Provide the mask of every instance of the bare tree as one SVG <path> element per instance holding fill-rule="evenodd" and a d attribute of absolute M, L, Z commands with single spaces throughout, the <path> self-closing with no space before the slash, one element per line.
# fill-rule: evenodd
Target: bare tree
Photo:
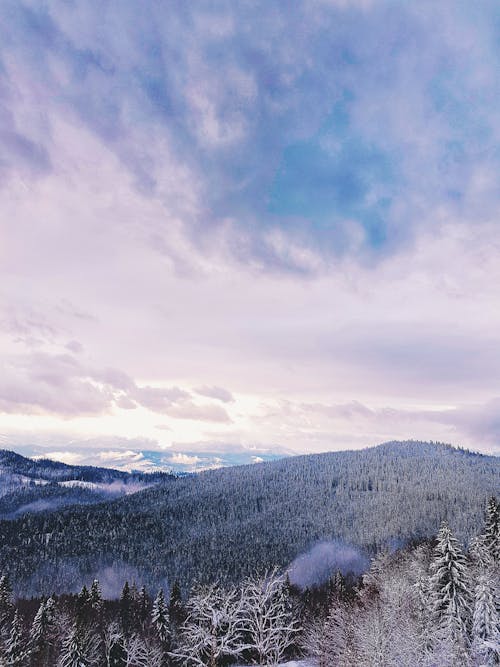
<path fill-rule="evenodd" d="M 301 628 L 286 588 L 285 577 L 275 569 L 260 578 L 251 578 L 246 581 L 243 588 L 243 610 L 245 631 L 248 641 L 245 647 L 254 653 L 260 665 L 277 665 L 295 640 Z"/>
<path fill-rule="evenodd" d="M 212 585 L 207 587 L 199 588 L 186 604 L 187 617 L 181 629 L 177 649 L 170 653 L 171 657 L 187 665 L 216 667 L 223 657 L 235 657 L 243 651 L 242 618 L 242 600 L 239 591 L 234 588 L 225 590 L 216 585 Z"/>

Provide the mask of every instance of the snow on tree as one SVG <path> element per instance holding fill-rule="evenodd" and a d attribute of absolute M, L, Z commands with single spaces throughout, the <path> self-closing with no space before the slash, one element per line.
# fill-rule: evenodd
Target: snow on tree
<path fill-rule="evenodd" d="M 84 622 L 88 621 L 90 617 L 91 608 L 91 599 L 90 594 L 86 586 L 84 584 L 77 598 L 76 608 L 76 612 L 77 618 L 79 622 Z"/>
<path fill-rule="evenodd" d="M 353 624 L 349 607 L 343 601 L 335 600 L 329 609 L 327 616 L 316 621 L 305 628 L 302 638 L 301 645 L 306 654 L 316 660 L 319 667 L 336 667 L 346 664 L 350 664 L 349 660 L 352 656 L 352 630 Z"/>
<path fill-rule="evenodd" d="M 430 582 L 433 601 L 433 613 L 442 638 L 448 637 L 459 646 L 465 647 L 468 643 L 469 628 L 471 609 L 468 570 L 466 560 L 458 542 L 447 525 L 443 522 L 437 537 L 437 543 L 431 565 L 431 578 Z"/>
<path fill-rule="evenodd" d="M 149 614 L 150 603 L 148 595 L 145 586 L 142 586 L 139 592 L 137 605 L 138 609 L 138 619 L 140 627 L 144 628 L 148 618 Z"/>
<path fill-rule="evenodd" d="M 181 589 L 178 581 L 175 580 L 170 592 L 169 609 L 169 623 L 172 642 L 176 640 L 179 630 L 185 620 L 184 605 L 183 607 Z"/>
<path fill-rule="evenodd" d="M 188 601 L 186 605 L 186 618 L 179 635 L 177 648 L 170 654 L 175 660 L 179 660 L 184 665 L 216 667 L 223 658 L 234 657 L 243 652 L 242 631 L 242 605 L 241 596 L 238 590 L 234 588 L 225 590 L 214 584 L 207 587 L 198 588 Z"/>
<path fill-rule="evenodd" d="M 51 597 L 44 601 L 42 601 L 34 618 L 30 633 L 30 643 L 32 659 L 34 665 L 43 664 L 49 660 L 55 640 L 56 629 L 55 614 L 55 600 Z"/>
<path fill-rule="evenodd" d="M 99 582 L 97 579 L 94 579 L 91 585 L 89 595 L 89 599 L 91 607 L 98 614 L 102 609 L 103 603 L 103 599 L 101 590 Z"/>
<path fill-rule="evenodd" d="M 106 661 L 106 667 L 127 667 L 128 656 L 125 637 L 118 623 L 114 622 L 109 624 L 104 633 L 104 649 Z"/>
<path fill-rule="evenodd" d="M 24 628 L 18 610 L 16 610 L 12 621 L 9 635 L 6 641 L 3 653 L 4 659 L 1 663 L 9 667 L 19 667 L 26 665 L 29 654 L 25 637 Z"/>
<path fill-rule="evenodd" d="M 170 635 L 168 609 L 165 600 L 163 589 L 160 589 L 153 603 L 151 621 L 160 642 L 164 645 L 168 643 Z"/>
<path fill-rule="evenodd" d="M 101 643 L 99 636 L 92 629 L 75 622 L 67 635 L 63 641 L 62 649 L 58 663 L 58 667 L 92 667 L 102 664 Z"/>
<path fill-rule="evenodd" d="M 473 639 L 472 644 L 472 649 L 474 654 L 486 661 L 486 664 L 498 664 L 500 661 L 500 629 L 499 602 L 495 588 L 495 583 L 491 576 L 485 572 L 479 575 L 475 590 L 472 635 Z"/>
<path fill-rule="evenodd" d="M 485 541 L 485 545 L 493 562 L 497 564 L 500 560 L 500 506 L 495 497 L 491 497 L 488 502 L 485 515 L 485 531 L 484 535 Z"/>
<path fill-rule="evenodd" d="M 126 639 L 124 646 L 126 654 L 125 663 L 125 667 L 163 667 L 164 663 L 164 653 L 159 646 L 150 641 L 146 638 L 142 637 L 137 634 L 133 634 L 130 638 Z"/>
<path fill-rule="evenodd" d="M 128 581 L 125 581 L 121 594 L 119 604 L 121 626 L 125 635 L 129 635 L 132 625 L 132 609 L 133 601 Z"/>
<path fill-rule="evenodd" d="M 261 578 L 250 578 L 245 582 L 242 593 L 244 628 L 247 639 L 246 646 L 255 657 L 260 665 L 275 665 L 279 663 L 296 639 L 301 627 L 295 613 L 289 596 L 285 577 L 275 569 Z"/>
<path fill-rule="evenodd" d="M 9 579 L 5 574 L 0 579 L 0 630 L 3 630 L 6 625 L 10 620 L 12 616 L 14 608 L 12 600 L 12 588 Z"/>

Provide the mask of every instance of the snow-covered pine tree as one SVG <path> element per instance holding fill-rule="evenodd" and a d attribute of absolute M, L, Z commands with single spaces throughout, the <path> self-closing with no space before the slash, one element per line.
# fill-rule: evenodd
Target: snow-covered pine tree
<path fill-rule="evenodd" d="M 54 637 L 56 632 L 55 613 L 55 600 L 51 597 L 44 601 L 42 601 L 36 614 L 30 632 L 30 644 L 32 665 L 35 667 L 46 664 L 49 660 L 54 642 Z"/>
<path fill-rule="evenodd" d="M 469 546 L 469 557 L 475 569 L 476 568 L 483 569 L 492 566 L 492 560 L 491 555 L 486 540 L 486 536 L 482 534 L 471 539 Z"/>
<path fill-rule="evenodd" d="M 472 636 L 473 639 L 472 644 L 473 654 L 487 664 L 498 664 L 500 661 L 500 618 L 498 610 L 500 601 L 496 597 L 495 582 L 490 574 L 483 573 L 479 575 L 475 590 L 473 619 Z"/>
<path fill-rule="evenodd" d="M 58 667 L 94 667 L 102 664 L 101 645 L 99 636 L 93 631 L 78 623 L 74 623 L 64 641 L 58 663 Z"/>
<path fill-rule="evenodd" d="M 103 600 L 102 593 L 100 587 L 99 581 L 96 579 L 94 579 L 91 585 L 89 596 L 90 605 L 94 612 L 98 614 L 101 612 L 103 605 Z"/>
<path fill-rule="evenodd" d="M 12 600 L 12 589 L 9 578 L 4 574 L 0 579 L 0 631 L 4 629 L 9 622 L 11 620 L 14 608 Z"/>
<path fill-rule="evenodd" d="M 170 594 L 169 607 L 169 617 L 171 626 L 176 627 L 181 625 L 184 619 L 184 613 L 182 599 L 181 589 L 178 581 L 174 581 Z"/>
<path fill-rule="evenodd" d="M 486 548 L 493 562 L 497 564 L 500 560 L 500 506 L 495 497 L 491 497 L 487 504 L 485 515 L 485 528 L 484 539 Z"/>
<path fill-rule="evenodd" d="M 471 616 L 471 592 L 466 559 L 459 544 L 447 524 L 443 522 L 437 537 L 437 542 L 431 564 L 431 574 L 430 585 L 433 604 L 434 617 L 442 639 L 449 639 L 458 646 L 464 647 L 468 645 Z"/>
<path fill-rule="evenodd" d="M 165 600 L 163 589 L 160 588 L 156 597 L 153 603 L 151 619 L 153 627 L 160 642 L 165 646 L 169 642 L 170 634 L 168 609 Z"/>
<path fill-rule="evenodd" d="M 27 664 L 29 653 L 24 633 L 24 628 L 23 623 L 18 611 L 16 610 L 12 621 L 9 635 L 5 643 L 4 653 L 4 660 L 2 663 L 9 667 L 22 667 Z"/>
<path fill-rule="evenodd" d="M 148 618 L 150 605 L 149 597 L 146 590 L 145 586 L 142 586 L 139 592 L 138 601 L 138 617 L 139 623 L 141 628 L 144 628 Z"/>
<path fill-rule="evenodd" d="M 130 634 L 132 623 L 132 597 L 128 581 L 125 581 L 121 594 L 119 602 L 120 619 L 123 632 L 126 636 Z"/>
<path fill-rule="evenodd" d="M 80 622 L 86 622 L 90 620 L 90 613 L 92 608 L 91 603 L 91 596 L 85 584 L 78 595 L 76 603 L 76 610 L 77 620 Z"/>

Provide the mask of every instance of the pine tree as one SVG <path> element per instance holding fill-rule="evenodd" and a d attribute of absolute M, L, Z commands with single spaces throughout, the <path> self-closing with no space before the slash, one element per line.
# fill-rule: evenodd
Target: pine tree
<path fill-rule="evenodd" d="M 89 596 L 90 605 L 95 612 L 99 614 L 102 609 L 103 599 L 98 579 L 94 579 L 91 586 Z"/>
<path fill-rule="evenodd" d="M 485 514 L 485 532 L 484 536 L 485 540 L 485 545 L 491 558 L 494 563 L 500 561 L 500 506 L 495 497 L 491 497 L 488 502 Z"/>
<path fill-rule="evenodd" d="M 4 655 L 5 665 L 10 667 L 15 666 L 19 667 L 26 664 L 29 653 L 28 652 L 24 635 L 24 629 L 21 619 L 17 610 L 16 610 L 12 621 L 10 633 L 5 645 Z"/>
<path fill-rule="evenodd" d="M 30 633 L 30 642 L 32 663 L 35 667 L 46 663 L 49 659 L 54 641 L 55 629 L 55 600 L 50 596 L 46 601 L 42 601 L 33 621 Z"/>
<path fill-rule="evenodd" d="M 138 615 L 140 625 L 143 629 L 146 623 L 149 614 L 149 606 L 150 604 L 148 595 L 144 586 L 142 586 L 139 592 L 138 605 Z"/>
<path fill-rule="evenodd" d="M 89 618 L 91 607 L 91 599 L 90 594 L 86 586 L 84 584 L 77 598 L 76 606 L 76 610 L 77 620 L 80 622 L 85 622 L 89 620 Z"/>
<path fill-rule="evenodd" d="M 14 608 L 12 600 L 12 588 L 9 579 L 5 574 L 0 579 L 0 630 L 4 629 L 6 625 L 12 617 Z"/>
<path fill-rule="evenodd" d="M 431 565 L 431 588 L 434 604 L 434 615 L 439 628 L 445 636 L 449 637 L 455 642 L 462 645 L 467 645 L 470 616 L 470 593 L 466 560 L 458 542 L 447 525 L 443 522 L 437 537 L 437 543 Z"/>
<path fill-rule="evenodd" d="M 487 661 L 487 664 L 493 664 L 496 658 L 500 659 L 500 621 L 498 609 L 498 600 L 495 599 L 495 591 L 494 580 L 487 574 L 483 573 L 479 575 L 475 591 L 472 635 L 473 637 L 473 651 L 479 657 Z"/>
<path fill-rule="evenodd" d="M 183 607 L 181 591 L 180 586 L 178 581 L 175 581 L 172 587 L 170 595 L 169 608 L 169 614 L 170 622 L 172 626 L 177 627 L 181 625 L 184 620 L 184 611 Z"/>
<path fill-rule="evenodd" d="M 152 624 L 160 641 L 163 645 L 167 645 L 170 635 L 168 610 L 166 604 L 163 589 L 160 589 L 153 603 L 152 612 Z"/>
<path fill-rule="evenodd" d="M 130 588 L 127 580 L 123 587 L 120 598 L 119 604 L 121 627 L 126 637 L 130 634 L 132 623 L 132 601 Z"/>
<path fill-rule="evenodd" d="M 63 646 L 59 660 L 58 667 L 91 667 L 102 664 L 100 645 L 100 640 L 97 634 L 75 622 L 69 633 L 63 642 Z"/>

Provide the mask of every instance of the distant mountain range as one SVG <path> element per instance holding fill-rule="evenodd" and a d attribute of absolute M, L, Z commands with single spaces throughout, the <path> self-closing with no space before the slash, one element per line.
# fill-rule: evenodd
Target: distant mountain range
<path fill-rule="evenodd" d="M 91 504 L 143 490 L 162 481 L 172 478 L 172 474 L 163 472 L 145 473 L 140 472 L 132 473 L 107 468 L 88 466 L 76 466 L 46 459 L 33 460 L 9 450 L 0 450 L 0 518 L 12 519 L 22 514 L 59 509 L 73 505 Z"/>
<path fill-rule="evenodd" d="M 186 477 L 161 477 L 152 488 L 94 505 L 26 515 L 12 521 L 0 521 L 0 571 L 8 572 L 19 591 L 25 594 L 73 590 L 99 572 L 121 572 L 152 585 L 177 579 L 186 587 L 197 581 L 236 581 L 250 573 L 275 565 L 283 566 L 319 543 L 353 544 L 368 554 L 382 548 L 391 548 L 433 536 L 445 518 L 461 540 L 466 540 L 480 530 L 486 498 L 500 490 L 500 459 L 453 448 L 442 444 L 415 442 L 392 442 L 374 448 L 286 458 L 278 461 L 209 471 Z M 71 466 L 59 468 L 54 464 L 54 475 L 72 476 L 95 484 L 98 476 L 114 475 L 116 471 L 87 470 Z M 53 465 L 38 461 L 39 471 Z"/>

